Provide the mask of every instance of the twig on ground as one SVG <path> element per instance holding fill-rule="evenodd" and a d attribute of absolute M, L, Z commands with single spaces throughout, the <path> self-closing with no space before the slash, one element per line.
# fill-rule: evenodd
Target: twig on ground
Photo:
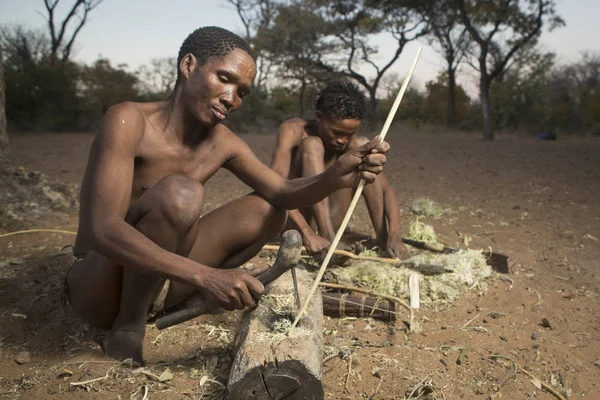
<path fill-rule="evenodd" d="M 464 359 L 470 348 L 470 341 L 467 341 L 465 347 L 462 349 L 460 354 L 456 362 L 457 365 L 461 365 L 464 361 Z"/>
<path fill-rule="evenodd" d="M 380 381 L 374 392 L 369 398 L 369 400 L 373 400 L 378 393 L 381 386 L 383 382 L 383 378 L 380 378 Z"/>
<path fill-rule="evenodd" d="M 561 394 L 555 391 L 552 387 L 541 380 L 532 374 L 528 371 L 521 368 L 519 368 L 519 371 L 522 372 L 532 379 L 534 379 L 538 381 L 541 385 L 545 389 L 556 397 L 561 400 L 566 400 Z"/>
<path fill-rule="evenodd" d="M 500 355 L 493 355 L 489 358 L 496 359 L 504 359 L 510 361 L 513 365 L 515 371 L 515 375 L 518 372 L 522 372 L 530 378 L 540 383 L 540 385 L 550 393 L 560 400 L 566 400 L 564 396 L 563 396 L 547 384 L 528 371 L 519 366 L 516 362 L 509 357 L 504 356 Z M 508 377 L 507 381 L 510 379 Z M 499 383 L 500 385 L 500 380 Z"/>
<path fill-rule="evenodd" d="M 538 301 L 535 305 L 535 306 L 539 306 L 543 303 L 542 302 L 541 296 L 539 292 L 534 290 L 533 292 L 537 295 L 538 299 Z"/>
<path fill-rule="evenodd" d="M 332 359 L 339 356 L 338 355 L 337 353 L 335 354 L 333 354 L 328 356 L 324 358 L 323 363 L 323 364 Z"/>
<path fill-rule="evenodd" d="M 345 390 L 348 394 L 349 392 L 348 387 L 350 375 L 352 371 L 352 354 L 350 354 L 349 359 L 348 365 L 348 369 L 347 376 L 345 382 Z"/>
<path fill-rule="evenodd" d="M 471 323 L 476 319 L 478 318 L 480 314 L 477 314 L 477 315 L 465 323 L 461 329 L 463 329 L 463 330 Z"/>
<path fill-rule="evenodd" d="M 115 367 L 111 367 L 106 373 L 105 376 L 88 380 L 84 381 L 76 382 L 72 382 L 71 381 L 70 386 L 81 386 L 89 384 L 95 382 L 104 380 L 109 378 L 110 377 L 110 373 L 113 369 Z"/>

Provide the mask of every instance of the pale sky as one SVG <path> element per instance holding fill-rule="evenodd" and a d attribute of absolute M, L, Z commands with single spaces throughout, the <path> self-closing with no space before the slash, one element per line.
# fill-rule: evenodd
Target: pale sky
<path fill-rule="evenodd" d="M 215 25 L 240 33 L 243 27 L 234 9 L 225 0 L 173 0 L 169 1 L 147 0 L 105 0 L 92 13 L 88 22 L 79 35 L 75 44 L 74 59 L 88 63 L 92 62 L 100 56 L 108 58 L 115 64 L 126 63 L 132 70 L 156 57 L 176 56 L 180 45 L 187 35 L 200 26 Z M 568 62 L 577 60 L 583 51 L 600 52 L 600 25 L 597 21 L 600 10 L 600 0 L 558 0 L 558 11 L 568 25 L 551 33 L 545 32 L 542 38 L 542 44 L 546 50 L 557 53 L 559 62 Z M 410 43 L 391 69 L 401 77 L 406 74 L 419 46 L 424 48 L 412 84 L 422 88 L 426 82 L 435 78 L 444 65 L 443 60 L 426 42 Z M 34 28 L 46 28 L 44 0 L 0 0 L 0 24 L 15 23 Z M 467 87 L 471 95 L 476 95 L 476 75 L 466 66 L 459 81 Z M 62 0 L 56 17 L 62 17 L 73 0 Z M 387 60 L 385 48 L 392 43 L 382 38 L 378 44 L 383 58 Z"/>

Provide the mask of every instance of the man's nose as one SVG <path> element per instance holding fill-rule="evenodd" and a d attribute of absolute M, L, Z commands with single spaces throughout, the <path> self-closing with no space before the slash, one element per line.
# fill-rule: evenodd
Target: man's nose
<path fill-rule="evenodd" d="M 232 108 L 237 108 L 240 104 L 240 100 L 233 90 L 228 90 L 222 95 L 220 99 L 221 101 L 226 107 L 229 111 Z"/>

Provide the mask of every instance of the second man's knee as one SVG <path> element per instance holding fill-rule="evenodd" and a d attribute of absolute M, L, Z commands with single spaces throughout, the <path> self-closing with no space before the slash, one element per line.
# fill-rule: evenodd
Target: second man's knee
<path fill-rule="evenodd" d="M 298 148 L 299 153 L 302 155 L 308 154 L 313 155 L 324 156 L 325 149 L 322 141 L 319 137 L 313 136 L 308 136 L 302 140 Z"/>
<path fill-rule="evenodd" d="M 182 175 L 170 175 L 160 180 L 160 195 L 162 200 L 161 205 L 162 211 L 165 215 L 173 224 L 177 225 L 181 224 L 186 225 L 190 225 L 196 222 L 200 216 L 202 210 L 204 199 L 204 188 L 202 184 L 189 177 Z"/>

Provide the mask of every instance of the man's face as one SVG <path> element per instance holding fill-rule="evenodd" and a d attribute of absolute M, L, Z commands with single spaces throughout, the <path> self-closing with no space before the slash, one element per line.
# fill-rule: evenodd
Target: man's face
<path fill-rule="evenodd" d="M 319 135 L 322 140 L 327 151 L 335 153 L 342 153 L 345 149 L 349 141 L 359 128 L 361 124 L 361 120 L 353 119 L 334 120 L 324 117 L 319 111 L 315 114 L 317 115 L 318 131 Z"/>
<path fill-rule="evenodd" d="M 250 89 L 256 75 L 256 64 L 250 55 L 241 49 L 235 49 L 223 57 L 214 57 L 210 59 L 202 66 L 193 65 L 184 86 L 184 102 L 187 109 L 205 126 L 214 126 L 225 119 L 227 115 L 240 107 L 244 97 L 250 93 Z M 194 57 L 192 63 L 196 62 Z"/>

